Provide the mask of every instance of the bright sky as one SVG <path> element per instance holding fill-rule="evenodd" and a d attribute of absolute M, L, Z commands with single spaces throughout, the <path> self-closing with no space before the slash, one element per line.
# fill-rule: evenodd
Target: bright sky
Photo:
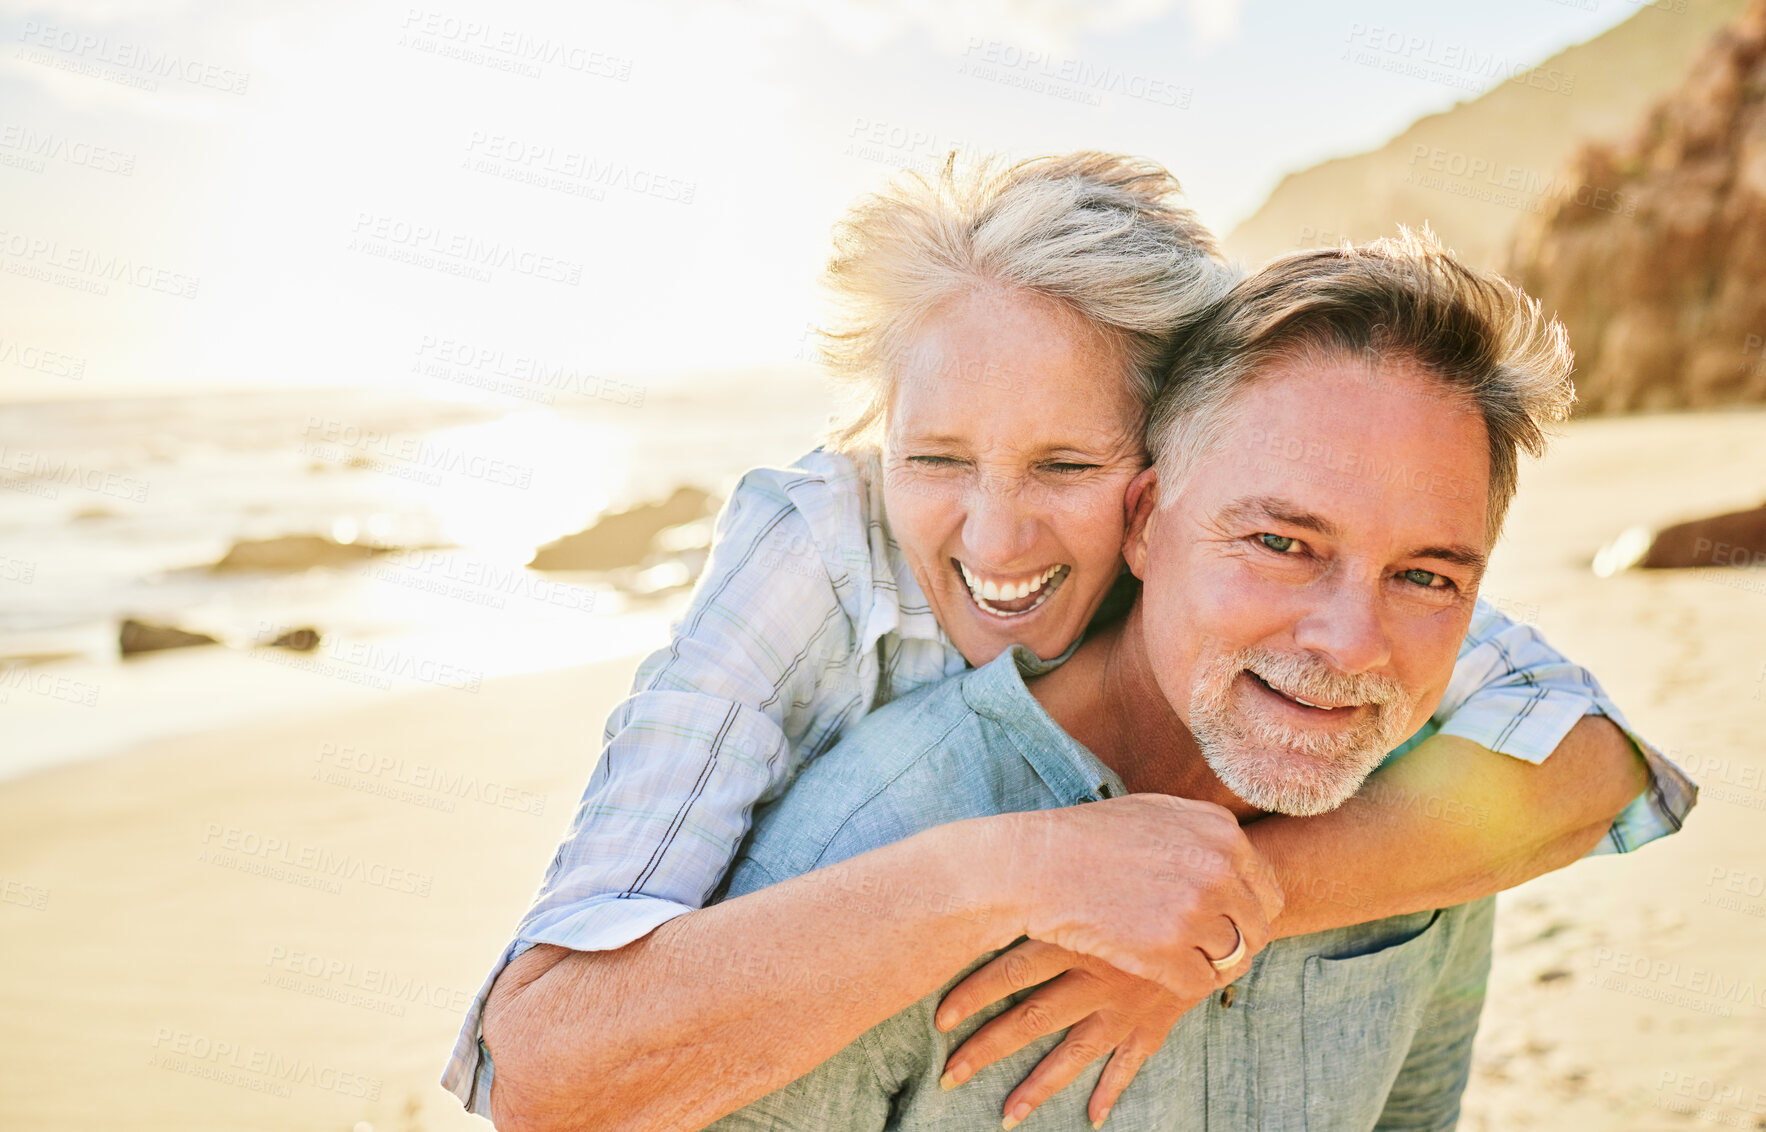
<path fill-rule="evenodd" d="M 1465 89 L 1383 71 L 1345 57 L 1352 45 L 1375 40 L 1440 59 L 1469 51 L 1515 68 L 1537 62 L 1634 14 L 1636 0 L 1485 0 L 1447 5 L 1381 0 L 1326 5 L 1308 0 L 653 0 L 565 4 L 440 0 L 413 3 L 178 3 L 156 0 L 0 3 L 0 398 L 18 398 L 203 385 L 398 384 L 426 361 L 487 354 L 655 380 L 678 373 L 780 363 L 801 356 L 831 225 L 852 200 L 901 166 L 929 167 L 953 143 L 1022 156 L 1087 147 L 1148 154 L 1175 170 L 1204 218 L 1222 234 L 1256 207 L 1284 172 L 1382 143 L 1417 117 L 1469 96 Z"/>

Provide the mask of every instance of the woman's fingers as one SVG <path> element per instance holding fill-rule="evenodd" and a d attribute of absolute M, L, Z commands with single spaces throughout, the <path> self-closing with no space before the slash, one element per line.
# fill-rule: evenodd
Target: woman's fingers
<path fill-rule="evenodd" d="M 1236 922 L 1226 915 L 1221 915 L 1212 923 L 1204 926 L 1197 941 L 1197 947 L 1211 964 L 1229 957 L 1241 939 L 1245 942 L 1247 953 L 1251 951 L 1250 939 L 1237 929 Z"/>
<path fill-rule="evenodd" d="M 1131 1034 L 1112 1054 L 1093 1091 L 1088 1107 L 1088 1115 L 1095 1129 L 1100 1127 L 1119 1098 L 1149 1056 L 1163 1044 L 1163 1037 L 1144 1048 L 1136 1039 L 1137 1035 Z"/>
<path fill-rule="evenodd" d="M 1003 1113 L 1005 1129 L 1012 1129 L 1046 1100 L 1070 1084 L 1093 1062 L 1109 1053 L 1129 1032 L 1129 1026 L 1108 1021 L 1102 1014 L 1093 1014 L 1072 1028 L 1065 1039 L 1047 1054 L 1025 1080 L 1006 1097 Z"/>
<path fill-rule="evenodd" d="M 1040 941 L 1029 940 L 1007 950 L 971 974 L 948 993 L 935 1014 L 934 1023 L 939 1030 L 948 1032 L 963 1020 L 985 1007 L 1018 991 L 1046 981 L 1078 964 L 1079 958 L 1075 953 Z"/>
<path fill-rule="evenodd" d="M 941 1083 L 947 1089 L 962 1084 L 982 1068 L 1016 1052 L 1037 1039 L 1070 1026 L 1094 1012 L 1098 1006 L 1098 996 L 1094 987 L 1089 993 L 1072 975 L 1064 975 L 986 1023 L 967 1039 L 948 1059 Z"/>

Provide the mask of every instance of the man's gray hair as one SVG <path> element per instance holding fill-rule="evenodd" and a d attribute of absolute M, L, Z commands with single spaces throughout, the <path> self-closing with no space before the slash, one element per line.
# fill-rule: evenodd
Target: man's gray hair
<path fill-rule="evenodd" d="M 927 316 L 951 298 L 989 288 L 1016 289 L 1060 302 L 1120 347 L 1130 366 L 1126 379 L 1143 404 L 1150 404 L 1166 371 L 1176 334 L 1218 299 L 1237 276 L 1223 261 L 1212 234 L 1180 200 L 1179 182 L 1160 165 L 1144 159 L 1087 151 L 1006 164 L 994 157 L 964 164 L 953 151 L 936 177 L 902 174 L 884 191 L 862 200 L 838 225 L 826 279 L 834 301 L 834 325 L 823 332 L 822 358 L 835 377 L 857 386 L 859 406 L 832 429 L 827 442 L 840 451 L 876 445 L 895 381 Z"/>
<path fill-rule="evenodd" d="M 1517 486 L 1519 450 L 1542 456 L 1549 425 L 1566 419 L 1573 401 L 1572 356 L 1562 324 L 1543 315 L 1537 302 L 1500 276 L 1464 266 L 1425 229 L 1421 234 L 1401 228 L 1399 236 L 1361 246 L 1311 250 L 1284 256 L 1237 284 L 1177 347 L 1170 376 L 1150 413 L 1146 445 L 1164 480 L 1179 484 L 1196 461 L 1204 458 L 1233 420 L 1236 395 L 1278 363 L 1329 360 L 1359 361 L 1371 370 L 1413 364 L 1478 410 L 1488 431 L 1490 470 L 1487 542 L 1494 544 Z"/>

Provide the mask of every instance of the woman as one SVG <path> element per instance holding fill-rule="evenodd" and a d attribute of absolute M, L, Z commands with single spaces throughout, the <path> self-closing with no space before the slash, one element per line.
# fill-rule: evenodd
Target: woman
<path fill-rule="evenodd" d="M 1181 328 L 1231 281 L 1208 234 L 1176 200 L 1177 184 L 1158 166 L 1105 155 L 1079 154 L 902 185 L 862 206 L 840 227 L 830 276 L 844 316 L 829 353 L 837 371 L 860 381 L 865 403 L 830 444 L 789 469 L 747 475 L 721 516 L 712 560 L 670 645 L 647 660 L 608 728 L 608 744 L 540 896 L 468 1018 L 446 1082 L 472 1109 L 515 1125 L 697 1127 L 796 1077 L 881 1018 L 936 987 L 963 959 L 960 932 L 942 938 L 959 960 L 928 975 L 902 975 L 882 938 L 873 952 L 852 937 L 885 922 L 838 925 L 809 899 L 769 917 L 758 893 L 706 908 L 746 832 L 753 806 L 782 794 L 800 768 L 865 713 L 916 686 L 992 659 L 1013 642 L 1056 659 L 1119 600 L 1125 487 L 1146 463 L 1140 436 L 1157 375 Z M 1315 819 L 1266 818 L 1245 831 L 1274 868 L 1288 902 L 1269 930 L 1284 936 L 1482 896 L 1576 859 L 1607 831 L 1619 850 L 1675 827 L 1686 802 L 1673 768 L 1652 763 L 1656 788 L 1627 809 L 1647 779 L 1626 738 L 1587 710 L 1614 714 L 1591 680 L 1524 628 L 1481 610 L 1444 709 L 1443 731 L 1370 779 L 1358 804 Z M 951 996 L 948 1024 L 1008 991 L 1066 973 L 981 1031 L 951 1058 L 951 1085 L 1042 1033 L 1072 1025 L 1068 1039 L 1003 1106 L 1014 1121 L 1104 1051 L 1116 1050 L 1091 1104 L 1098 1120 L 1188 1002 L 1149 1004 L 1143 987 L 1031 940 L 1010 963 L 986 968 Z M 1415 804 L 1419 791 L 1497 819 L 1468 827 L 1435 819 Z M 785 1008 L 825 977 L 854 984 L 807 1018 Z M 1208 955 L 1225 953 L 1197 920 L 1193 937 Z"/>

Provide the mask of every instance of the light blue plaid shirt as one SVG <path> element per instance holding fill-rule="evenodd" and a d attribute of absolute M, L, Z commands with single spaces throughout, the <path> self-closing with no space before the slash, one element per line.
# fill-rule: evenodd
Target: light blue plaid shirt
<path fill-rule="evenodd" d="M 513 958 L 540 942 L 578 950 L 616 949 L 709 900 L 727 873 L 757 805 L 783 795 L 804 765 L 828 749 L 860 718 L 901 695 L 963 670 L 967 663 L 946 637 L 886 526 L 878 477 L 845 456 L 816 451 L 789 468 L 753 470 L 743 478 L 718 518 L 710 561 L 669 644 L 641 664 L 630 696 L 615 709 L 577 814 L 550 864 L 534 902 L 492 967 L 467 1014 L 441 1082 L 472 1111 L 487 1115 L 492 1064 L 480 1033 L 484 1000 L 497 976 Z M 1678 828 L 1697 792 L 1681 772 L 1632 732 L 1591 675 L 1559 654 L 1532 628 L 1479 601 L 1444 701 L 1429 727 L 1530 762 L 1541 762 L 1585 713 L 1601 712 L 1626 729 L 1650 762 L 1652 786 L 1620 816 L 1596 852 L 1626 851 Z"/>

